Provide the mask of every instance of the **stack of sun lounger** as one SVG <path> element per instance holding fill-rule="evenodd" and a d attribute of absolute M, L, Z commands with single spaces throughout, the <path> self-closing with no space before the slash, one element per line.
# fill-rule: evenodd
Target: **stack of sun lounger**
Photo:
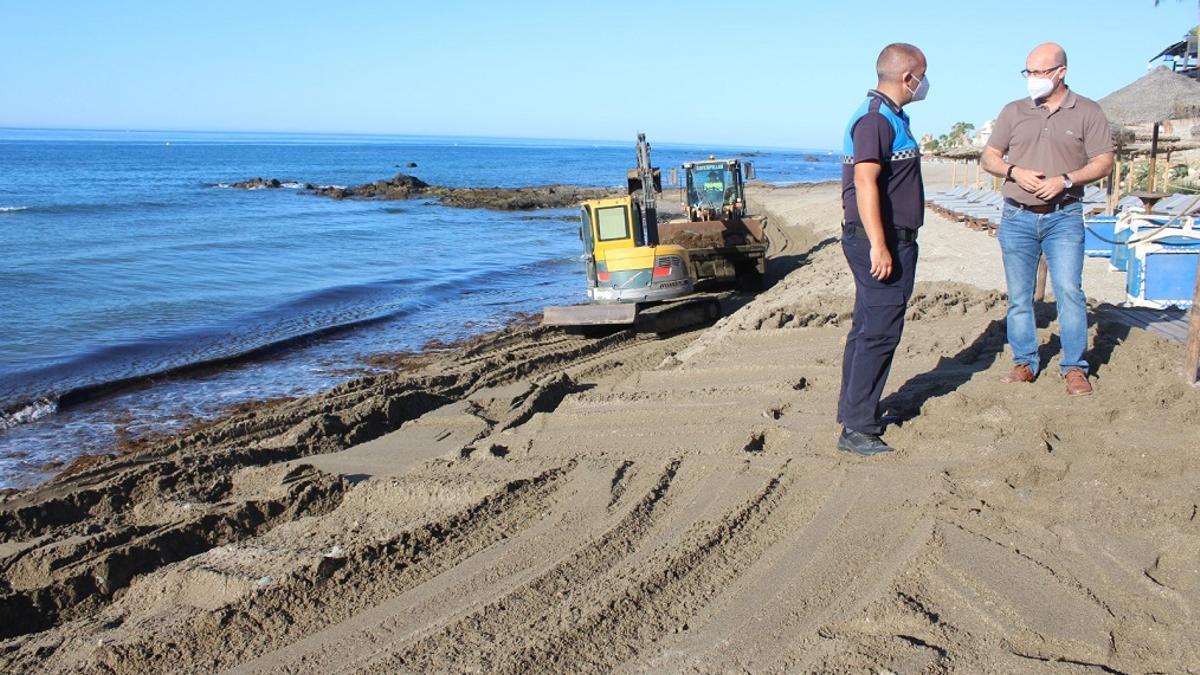
<path fill-rule="evenodd" d="M 1142 201 L 1136 197 L 1128 195 L 1118 200 L 1115 212 L 1120 213 L 1130 209 L 1143 210 L 1144 206 Z"/>
<path fill-rule="evenodd" d="M 964 187 L 956 187 L 945 191 L 933 193 L 926 202 L 930 209 L 952 221 L 965 223 L 974 230 L 986 231 L 994 236 L 1000 224 L 1004 203 L 1004 197 L 997 191 Z M 1183 214 L 1196 196 L 1188 194 L 1175 194 L 1158 202 L 1153 209 L 1153 214 L 1188 215 L 1200 213 L 1200 205 L 1194 206 L 1189 214 Z M 1089 216 L 1104 213 L 1108 196 L 1103 188 L 1093 185 L 1085 188 L 1082 204 L 1085 215 Z M 1136 197 L 1127 196 L 1117 201 L 1116 212 L 1120 213 L 1129 210 L 1144 211 L 1143 202 Z"/>
<path fill-rule="evenodd" d="M 1106 191 L 1098 186 L 1090 185 L 1085 188 L 1082 203 L 1083 210 L 1085 215 L 1092 215 L 1101 213 L 1106 209 L 1107 201 L 1107 195 Z"/>
<path fill-rule="evenodd" d="M 1176 193 L 1157 202 L 1151 212 L 1155 214 L 1178 215 L 1191 215 L 1185 212 L 1190 205 L 1192 214 L 1200 211 L 1200 207 L 1192 206 L 1192 204 L 1197 195 Z"/>
<path fill-rule="evenodd" d="M 994 232 L 999 226 L 1003 205 L 1003 197 L 998 191 L 958 187 L 946 191 L 933 194 L 927 201 L 928 207 L 948 219 L 958 222 L 963 222 L 973 229 Z"/>

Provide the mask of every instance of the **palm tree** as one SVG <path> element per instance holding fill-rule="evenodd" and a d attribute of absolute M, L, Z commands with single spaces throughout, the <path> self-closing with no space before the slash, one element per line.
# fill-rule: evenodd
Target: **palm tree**
<path fill-rule="evenodd" d="M 976 129 L 972 123 L 959 121 L 953 125 L 948 135 L 952 145 L 957 146 L 966 144 L 969 131 Z"/>

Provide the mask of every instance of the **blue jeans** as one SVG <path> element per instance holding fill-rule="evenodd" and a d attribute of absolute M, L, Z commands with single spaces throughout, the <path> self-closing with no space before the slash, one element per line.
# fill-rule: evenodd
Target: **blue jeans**
<path fill-rule="evenodd" d="M 1083 259 L 1084 228 L 1081 204 L 1075 203 L 1055 212 L 1038 214 L 1005 204 L 998 234 L 1008 290 L 1007 337 L 1013 353 L 1014 364 L 1026 364 L 1036 374 L 1039 369 L 1038 348 L 1033 298 L 1040 255 L 1045 254 L 1057 304 L 1062 350 L 1060 369 L 1063 373 L 1074 367 L 1088 372 L 1088 364 L 1084 359 L 1087 342 L 1086 300 L 1081 286 Z"/>

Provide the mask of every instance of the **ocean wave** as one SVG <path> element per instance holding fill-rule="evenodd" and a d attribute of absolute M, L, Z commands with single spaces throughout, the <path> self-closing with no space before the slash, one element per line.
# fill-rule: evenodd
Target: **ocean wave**
<path fill-rule="evenodd" d="M 58 401 L 46 398 L 41 398 L 10 412 L 0 412 L 0 430 L 10 429 L 20 425 L 30 423 L 54 414 L 58 409 Z"/>
<path fill-rule="evenodd" d="M 309 186 L 322 189 L 340 188 L 344 189 L 346 186 L 342 185 L 328 184 L 313 184 L 297 181 L 289 181 L 280 181 L 279 188 L 298 189 L 304 189 Z M 209 187 L 220 189 L 232 189 L 236 187 L 233 183 L 219 182 L 209 184 Z M 267 185 L 254 185 L 256 186 L 240 188 L 249 191 L 254 191 L 266 189 Z"/>
<path fill-rule="evenodd" d="M 0 388 L 0 404 L 9 406 L 0 413 L 0 431 L 88 402 L 166 379 L 195 377 L 277 357 L 281 353 L 341 334 L 400 319 L 470 289 L 479 289 L 485 280 L 491 286 L 502 280 L 536 277 L 546 268 L 578 264 L 574 256 L 555 256 L 501 268 L 480 268 L 413 289 L 411 279 L 389 279 L 330 287 L 305 294 L 279 304 L 225 321 L 160 337 L 134 340 L 93 350 L 48 367 L 18 374 L 7 392 Z M 90 371 L 93 376 L 78 376 Z"/>
<path fill-rule="evenodd" d="M 85 202 L 50 204 L 33 206 L 0 206 L 0 214 L 25 211 L 33 211 L 39 214 L 59 215 L 70 214 L 114 213 L 118 212 L 139 211 L 150 209 L 167 209 L 179 207 L 178 203 L 167 201 L 155 201 L 142 200 L 126 202 Z"/>

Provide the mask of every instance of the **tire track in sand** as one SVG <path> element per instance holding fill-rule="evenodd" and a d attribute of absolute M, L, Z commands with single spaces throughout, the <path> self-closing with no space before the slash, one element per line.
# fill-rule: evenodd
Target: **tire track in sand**
<path fill-rule="evenodd" d="M 917 504 L 929 498 L 937 485 L 925 469 L 892 464 L 857 464 L 841 471 L 835 485 L 812 511 L 793 513 L 788 524 L 796 526 L 764 553 L 713 601 L 710 611 L 693 617 L 686 634 L 664 641 L 653 653 L 622 668 L 627 671 L 672 672 L 693 669 L 704 671 L 802 669 L 812 658 L 820 630 L 831 622 L 851 618 L 884 593 L 905 564 L 931 538 L 933 525 Z M 865 540 L 878 542 L 868 557 L 856 543 Z M 901 493 L 883 488 L 888 484 L 904 485 Z M 884 525 L 882 513 L 892 519 Z"/>
<path fill-rule="evenodd" d="M 708 512 L 716 498 L 730 494 L 726 487 L 732 475 L 695 463 L 685 464 L 677 458 L 668 465 L 670 481 L 662 482 L 645 495 L 618 525 L 560 558 L 552 568 L 540 577 L 465 617 L 459 617 L 423 639 L 383 654 L 368 671 L 471 669 L 483 664 L 485 670 L 495 669 L 504 654 L 524 648 L 532 638 L 539 641 L 548 636 L 548 626 L 558 622 L 563 614 L 574 614 L 574 605 L 597 594 L 593 587 L 608 587 L 616 570 L 626 569 L 629 557 L 646 548 L 653 548 L 685 529 Z M 681 478 L 691 485 L 701 487 L 676 495 Z"/>
<path fill-rule="evenodd" d="M 646 470 L 624 470 L 625 479 L 630 482 L 622 511 L 609 510 L 612 480 L 620 466 L 577 468 L 538 521 L 515 537 L 506 538 L 461 561 L 452 568 L 425 583 L 386 600 L 365 611 L 302 640 L 233 669 L 231 673 L 267 673 L 290 672 L 299 667 L 324 672 L 354 672 L 399 648 L 430 636 L 485 610 L 487 606 L 507 602 L 521 589 L 537 582 L 563 564 L 561 558 L 546 557 L 547 550 L 571 550 L 577 552 L 595 548 L 595 541 L 616 539 L 620 534 L 637 528 L 646 515 L 659 507 L 659 500 L 674 478 L 678 462 L 670 462 L 656 474 Z M 639 499 L 632 499 L 637 487 L 644 489 Z"/>
<path fill-rule="evenodd" d="M 7 672 L 38 672 L 59 671 L 136 673 L 147 672 L 214 672 L 231 667 L 252 656 L 277 649 L 411 588 L 415 588 L 481 550 L 536 523 L 547 510 L 572 467 L 549 469 L 529 477 L 502 483 L 479 500 L 438 520 L 404 528 L 390 537 L 345 551 L 341 559 L 322 559 L 318 565 L 307 565 L 302 558 L 287 576 L 258 592 L 215 611 L 185 611 L 166 618 L 152 613 L 143 617 L 128 617 L 126 608 L 114 607 L 116 628 L 107 633 L 83 626 L 83 640 L 68 633 L 50 656 L 19 652 L 0 655 L 0 670 Z M 101 615 L 95 621 L 113 624 L 114 618 Z M 128 642 L 120 638 L 129 631 L 137 636 Z"/>

